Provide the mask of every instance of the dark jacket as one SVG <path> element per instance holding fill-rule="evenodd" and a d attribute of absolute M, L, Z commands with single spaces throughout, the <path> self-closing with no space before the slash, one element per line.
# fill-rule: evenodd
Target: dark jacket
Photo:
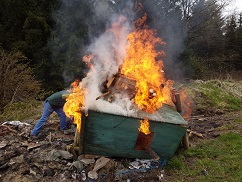
<path fill-rule="evenodd" d="M 65 90 L 60 91 L 53 94 L 46 99 L 46 101 L 48 101 L 51 106 L 55 108 L 62 107 L 63 107 L 66 101 L 66 100 L 62 98 L 63 93 L 64 94 L 68 94 L 69 92 Z"/>

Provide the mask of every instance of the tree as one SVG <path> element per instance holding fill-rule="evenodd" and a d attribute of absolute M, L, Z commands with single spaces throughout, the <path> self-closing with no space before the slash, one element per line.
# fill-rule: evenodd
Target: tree
<path fill-rule="evenodd" d="M 235 15 L 231 15 L 228 20 L 226 24 L 225 31 L 225 35 L 226 39 L 225 37 L 226 44 L 225 49 L 226 47 L 226 52 L 229 53 L 231 51 L 235 50 L 236 42 L 236 30 L 237 28 L 236 19 Z"/>
<path fill-rule="evenodd" d="M 166 72 L 170 73 L 169 75 L 180 73 L 178 68 L 177 70 L 175 65 L 183 64 L 184 67 L 189 67 L 189 72 L 194 73 L 191 68 L 198 70 L 199 68 L 209 70 L 222 70 L 226 67 L 224 52 L 224 37 L 223 32 L 224 20 L 221 12 L 223 7 L 225 6 L 225 2 L 220 3 L 218 0 L 175 0 L 163 1 L 165 0 L 147 1 L 143 0 L 143 4 L 149 18 L 150 25 L 157 30 L 159 35 L 166 43 L 165 51 L 166 53 L 166 57 L 164 61 Z M 199 63 L 192 63 L 192 61 L 199 61 Z M 205 71 L 199 70 L 202 74 Z M 189 57 L 189 61 L 185 60 Z M 181 71 L 183 67 L 179 67 Z"/>
<path fill-rule="evenodd" d="M 51 68 L 50 69 L 50 74 L 55 77 L 61 76 L 66 83 L 70 83 L 77 77 L 81 78 L 85 76 L 85 65 L 82 61 L 82 57 L 84 56 L 85 49 L 85 45 L 89 43 L 88 40 L 88 23 L 92 23 L 90 18 L 90 14 L 92 14 L 92 9 L 88 5 L 86 1 L 81 0 L 79 1 L 62 1 L 57 10 L 53 12 L 53 19 L 55 22 L 52 33 L 50 38 L 49 45 L 51 48 L 51 64 L 56 66 Z M 98 28 L 98 22 L 96 26 Z"/>
<path fill-rule="evenodd" d="M 242 48 L 242 13 L 240 13 L 238 22 L 238 26 L 236 30 L 236 45 L 235 50 L 237 53 L 238 54 L 237 59 L 234 64 L 234 65 L 237 70 L 241 70 L 242 68 L 242 50 L 241 52 Z"/>
<path fill-rule="evenodd" d="M 199 0 L 194 5 L 192 9 L 192 13 L 187 21 L 187 34 L 188 32 L 187 41 L 187 50 L 193 50 L 187 52 L 192 52 L 196 54 L 202 62 L 203 64 L 208 70 L 221 72 L 225 70 L 227 65 L 225 61 L 224 50 L 224 38 L 223 31 L 224 21 L 221 12 L 223 5 L 218 4 L 217 0 Z"/>
<path fill-rule="evenodd" d="M 239 29 L 237 27 L 236 17 L 235 15 L 231 15 L 228 20 L 225 27 L 225 46 L 226 58 L 228 64 L 233 68 L 235 68 L 236 62 L 237 62 L 239 57 L 239 52 L 241 52 L 237 49 L 239 45 L 239 41 L 241 41 L 242 40 L 238 40 L 239 33 Z"/>
<path fill-rule="evenodd" d="M 51 64 L 50 53 L 51 51 L 48 44 L 48 41 L 51 34 L 53 21 L 51 13 L 58 4 L 58 0 L 45 0 L 41 1 L 29 0 L 22 1 L 12 0 L 5 1 L 0 1 L 0 44 L 2 48 L 8 51 L 20 51 L 23 55 L 27 57 L 29 63 L 32 68 L 39 68 L 34 70 L 35 74 L 38 79 L 41 80 L 45 88 L 48 88 L 50 81 L 52 82 L 51 86 L 55 85 L 54 79 L 51 75 L 47 75 L 48 70 L 54 66 Z M 59 74 L 60 72 L 57 70 Z"/>

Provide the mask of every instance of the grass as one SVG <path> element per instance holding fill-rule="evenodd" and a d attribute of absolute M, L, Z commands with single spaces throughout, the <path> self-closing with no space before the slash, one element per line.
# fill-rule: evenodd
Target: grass
<path fill-rule="evenodd" d="M 33 101 L 21 102 L 14 103 L 5 107 L 4 111 L 0 116 L 0 122 L 6 121 L 19 120 L 25 120 L 29 118 L 33 119 L 34 116 L 39 117 L 39 116 L 40 115 L 36 116 L 36 113 L 40 114 L 42 113 L 38 111 L 42 109 L 43 108 L 39 108 L 41 107 L 41 102 L 39 101 L 31 100 Z"/>
<path fill-rule="evenodd" d="M 236 133 L 231 132 L 222 135 L 214 140 L 206 141 L 203 142 L 197 146 L 186 151 L 179 155 L 172 158 L 170 162 L 167 170 L 174 175 L 172 181 L 215 181 L 213 182 L 220 181 L 239 182 L 242 178 L 242 141 L 242 136 Z"/>
<path fill-rule="evenodd" d="M 214 109 L 219 109 L 225 111 L 235 111 L 242 110 L 242 84 L 231 80 L 227 80 L 223 81 L 219 80 L 210 80 L 208 81 L 194 82 L 189 85 L 188 85 L 187 89 L 190 94 L 193 98 L 197 106 L 196 110 L 197 109 L 201 109 L 201 108 L 205 109 L 208 107 Z"/>
<path fill-rule="evenodd" d="M 237 119 L 215 129 L 223 132 L 224 133 L 215 139 L 203 140 L 199 141 L 197 145 L 185 151 L 181 151 L 170 160 L 169 164 L 166 168 L 167 174 L 170 174 L 169 181 L 184 181 L 215 182 L 220 181 L 237 182 L 242 181 L 242 136 L 238 126 L 240 126 L 242 122 L 242 118 L 237 118 Z M 242 110 L 242 85 L 240 82 L 236 82 L 232 80 L 227 80 L 223 81 L 219 80 L 210 80 L 206 81 L 197 81 L 185 86 L 188 94 L 192 97 L 196 107 L 196 111 L 200 109 L 204 111 L 214 110 L 231 111 L 238 111 Z"/>
<path fill-rule="evenodd" d="M 242 118 L 239 118 L 234 121 L 237 123 L 242 123 Z"/>

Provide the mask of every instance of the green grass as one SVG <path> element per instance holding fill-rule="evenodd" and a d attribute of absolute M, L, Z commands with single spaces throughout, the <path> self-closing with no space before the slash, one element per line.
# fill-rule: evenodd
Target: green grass
<path fill-rule="evenodd" d="M 188 91 L 193 98 L 195 102 L 197 105 L 197 109 L 200 108 L 205 108 L 205 110 L 208 106 L 210 108 L 219 109 L 227 111 L 235 111 L 242 110 L 242 84 L 240 83 L 229 80 L 221 81 L 223 80 L 208 80 L 210 81 L 195 82 L 191 83 L 187 88 Z"/>
<path fill-rule="evenodd" d="M 239 118 L 234 121 L 237 123 L 242 123 L 242 118 Z"/>
<path fill-rule="evenodd" d="M 213 140 L 203 142 L 197 146 L 186 151 L 171 159 L 170 164 L 169 162 L 168 170 L 172 171 L 173 175 L 173 181 L 215 181 L 213 182 L 222 181 L 237 182 L 241 181 L 242 177 L 242 136 L 236 133 L 229 132 Z"/>
<path fill-rule="evenodd" d="M 17 120 L 21 120 L 30 118 L 33 119 L 33 117 L 37 114 L 35 113 L 41 114 L 41 112 L 37 111 L 42 109 L 41 103 L 40 101 L 37 101 L 33 100 L 35 101 L 21 102 L 14 103 L 5 107 L 4 111 L 0 116 L 0 122 L 6 121 Z"/>

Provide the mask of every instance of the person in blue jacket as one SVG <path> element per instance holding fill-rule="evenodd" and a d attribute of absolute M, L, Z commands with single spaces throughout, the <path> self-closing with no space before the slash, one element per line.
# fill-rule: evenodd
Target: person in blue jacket
<path fill-rule="evenodd" d="M 57 92 L 48 97 L 45 101 L 42 115 L 32 130 L 30 134 L 30 136 L 37 136 L 45 123 L 48 119 L 50 115 L 54 112 L 56 112 L 60 120 L 60 130 L 65 130 L 67 129 L 67 125 L 66 116 L 63 110 L 63 107 L 66 101 L 63 97 L 64 94 L 68 94 L 71 93 L 66 90 L 62 90 L 62 91 Z"/>

